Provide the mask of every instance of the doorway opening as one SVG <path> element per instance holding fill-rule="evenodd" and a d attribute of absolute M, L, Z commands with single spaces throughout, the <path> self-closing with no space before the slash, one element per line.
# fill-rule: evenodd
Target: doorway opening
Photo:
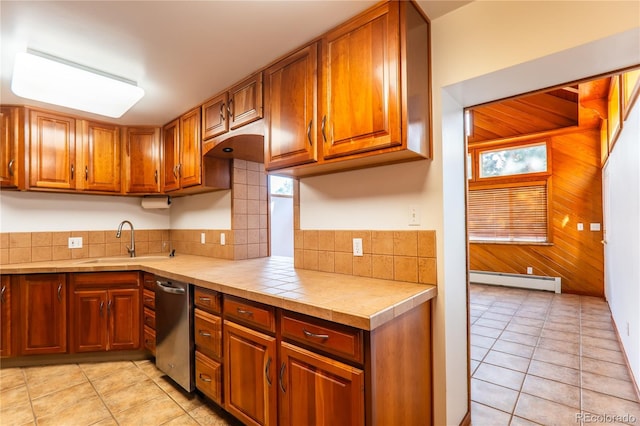
<path fill-rule="evenodd" d="M 293 178 L 271 175 L 269 177 L 269 198 L 270 220 L 271 224 L 270 228 L 271 256 L 281 256 L 294 258 L 294 229 L 293 188 Z"/>

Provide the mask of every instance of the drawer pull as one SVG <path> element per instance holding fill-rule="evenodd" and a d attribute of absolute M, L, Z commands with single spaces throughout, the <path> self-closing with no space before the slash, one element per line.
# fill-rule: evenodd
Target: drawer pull
<path fill-rule="evenodd" d="M 199 296 L 198 300 L 199 299 L 202 302 L 209 302 L 212 300 L 208 297 Z"/>
<path fill-rule="evenodd" d="M 144 298 L 145 303 L 146 302 L 150 302 L 149 303 L 154 301 L 154 298 L 151 298 L 148 297 Z"/>
<path fill-rule="evenodd" d="M 246 310 L 242 308 L 238 307 L 237 310 L 237 312 L 238 314 L 252 317 L 253 316 L 253 312 L 249 310 Z"/>
<path fill-rule="evenodd" d="M 199 379 L 203 381 L 203 382 L 207 382 L 207 383 L 212 381 L 212 379 L 208 376 L 201 373 L 199 375 Z"/>
<path fill-rule="evenodd" d="M 211 337 L 211 333 L 206 332 L 202 330 L 199 330 L 198 332 L 201 336 L 206 337 Z"/>
<path fill-rule="evenodd" d="M 309 330 L 303 329 L 303 332 L 306 337 L 309 338 L 321 339 L 321 340 L 325 341 L 329 339 L 329 335 L 323 334 L 318 334 L 307 331 Z"/>

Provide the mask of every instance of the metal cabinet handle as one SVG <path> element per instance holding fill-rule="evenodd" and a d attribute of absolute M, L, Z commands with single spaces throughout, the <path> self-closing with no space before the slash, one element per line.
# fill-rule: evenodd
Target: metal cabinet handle
<path fill-rule="evenodd" d="M 211 337 L 211 333 L 206 332 L 202 330 L 198 330 L 198 332 L 201 336 L 206 337 Z"/>
<path fill-rule="evenodd" d="M 14 166 L 15 160 L 13 159 L 11 159 L 8 164 L 8 172 L 10 177 L 13 177 L 14 175 L 13 168 L 13 164 Z"/>
<path fill-rule="evenodd" d="M 311 132 L 312 124 L 313 120 L 310 120 L 307 130 L 307 136 L 310 146 L 313 146 L 313 143 L 311 137 Z"/>
<path fill-rule="evenodd" d="M 57 289 L 57 297 L 60 303 L 62 300 L 62 294 L 61 296 L 62 289 L 62 285 L 60 282 L 59 285 Z"/>
<path fill-rule="evenodd" d="M 107 315 L 109 315 L 111 311 L 112 304 L 112 300 L 109 300 L 108 304 L 107 305 Z"/>
<path fill-rule="evenodd" d="M 265 371 L 266 380 L 267 380 L 269 386 L 273 385 L 272 384 L 272 381 L 269 374 L 270 366 L 273 358 L 269 357 L 266 364 Z"/>
<path fill-rule="evenodd" d="M 329 336 L 330 335 L 324 334 L 318 334 L 307 331 L 309 330 L 303 329 L 303 331 L 304 335 L 308 338 L 314 338 L 324 340 L 328 340 Z"/>
<path fill-rule="evenodd" d="M 326 115 L 324 115 L 322 121 L 321 126 L 321 130 L 324 142 L 325 144 L 327 141 L 327 139 L 325 131 L 326 125 Z"/>
<path fill-rule="evenodd" d="M 242 308 L 238 307 L 237 309 L 237 313 L 242 315 L 249 316 L 253 316 L 253 312 L 249 310 L 246 310 Z"/>
<path fill-rule="evenodd" d="M 173 167 L 173 174 L 175 178 L 178 178 L 177 169 L 178 166 L 177 165 Z"/>
<path fill-rule="evenodd" d="M 104 301 L 101 301 L 100 304 L 99 311 L 100 317 L 103 317 L 103 311 L 104 305 Z"/>
<path fill-rule="evenodd" d="M 73 164 L 71 164 L 70 173 L 71 171 L 71 175 L 70 177 L 72 181 L 74 178 L 75 169 Z"/>
<path fill-rule="evenodd" d="M 158 170 L 155 170 L 154 175 L 155 184 L 156 183 L 158 183 Z"/>
<path fill-rule="evenodd" d="M 202 302 L 209 302 L 212 300 L 208 297 L 204 297 L 200 296 L 199 297 L 198 299 Z"/>
<path fill-rule="evenodd" d="M 284 387 L 283 378 L 286 366 L 287 365 L 283 362 L 281 366 L 279 378 L 279 386 L 283 393 L 286 393 L 286 389 Z"/>
<path fill-rule="evenodd" d="M 88 178 L 88 166 L 85 166 L 85 179 L 87 182 Z"/>
<path fill-rule="evenodd" d="M 3 285 L 1 290 L 0 293 L 0 302 L 3 303 L 5 302 L 5 296 L 6 286 Z"/>
<path fill-rule="evenodd" d="M 225 121 L 225 117 L 224 113 L 225 103 L 221 103 L 220 110 L 220 118 L 222 122 Z"/>
<path fill-rule="evenodd" d="M 203 381 L 203 382 L 207 382 L 207 383 L 212 381 L 212 379 L 208 376 L 201 373 L 199 375 L 199 379 Z"/>
<path fill-rule="evenodd" d="M 180 162 L 177 166 L 178 176 L 182 176 L 181 175 L 182 164 Z"/>
<path fill-rule="evenodd" d="M 233 98 L 230 98 L 228 102 L 227 109 L 229 118 L 233 120 L 234 117 L 232 111 Z"/>

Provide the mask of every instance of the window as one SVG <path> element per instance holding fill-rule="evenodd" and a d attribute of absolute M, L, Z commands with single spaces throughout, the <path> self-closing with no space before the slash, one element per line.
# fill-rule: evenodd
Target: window
<path fill-rule="evenodd" d="M 293 182 L 292 178 L 271 175 L 269 176 L 270 194 L 272 195 L 293 196 Z"/>
<path fill-rule="evenodd" d="M 547 204 L 547 187 L 546 182 L 531 182 L 525 185 L 521 184 L 500 186 L 487 188 L 479 187 L 469 189 L 469 208 L 468 229 L 470 241 L 507 242 L 528 242 L 539 243 L 548 241 Z"/>
<path fill-rule="evenodd" d="M 531 145 L 513 147 L 480 152 L 479 157 L 480 162 L 479 173 L 479 178 L 500 177 L 525 174 L 547 172 L 547 146 L 545 142 Z"/>

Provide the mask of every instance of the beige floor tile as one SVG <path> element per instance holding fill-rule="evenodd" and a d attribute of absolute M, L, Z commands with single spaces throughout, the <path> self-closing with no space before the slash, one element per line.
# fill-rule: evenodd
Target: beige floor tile
<path fill-rule="evenodd" d="M 65 389 L 50 393 L 44 396 L 32 399 L 32 404 L 35 415 L 39 418 L 53 415 L 72 406 L 77 404 L 86 398 L 99 397 L 89 382 L 85 382 Z"/>
<path fill-rule="evenodd" d="M 490 312 L 497 313 L 505 315 L 513 315 L 516 313 L 516 309 L 511 308 L 497 307 L 492 307 L 488 309 Z"/>
<path fill-rule="evenodd" d="M 582 357 L 582 368 L 583 372 L 589 372 L 616 379 L 630 381 L 631 377 L 628 369 L 626 365 L 604 361 L 586 357 Z"/>
<path fill-rule="evenodd" d="M 214 405 L 203 405 L 189 412 L 189 413 L 201 426 L 228 426 L 238 425 L 242 424 L 230 416 L 220 408 Z"/>
<path fill-rule="evenodd" d="M 508 426 L 510 422 L 511 416 L 510 414 L 485 405 L 474 402 L 471 402 L 471 421 L 474 426 Z"/>
<path fill-rule="evenodd" d="M 173 419 L 167 422 L 162 424 L 162 426 L 199 426 L 199 423 L 188 414 L 186 413 L 181 416 Z"/>
<path fill-rule="evenodd" d="M 525 419 L 546 425 L 562 425 L 560 426 L 576 424 L 577 415 L 580 413 L 580 410 L 551 401 L 534 396 L 522 393 L 518 400 L 514 414 Z"/>
<path fill-rule="evenodd" d="M 487 354 L 483 360 L 483 362 L 490 364 L 499 366 L 526 373 L 529 365 L 530 359 L 506 353 L 493 350 L 490 350 Z"/>
<path fill-rule="evenodd" d="M 144 360 L 146 361 L 141 361 L 136 363 L 137 367 L 145 373 L 149 378 L 155 379 L 161 377 L 166 374 L 159 369 L 158 369 L 153 361 L 149 360 Z"/>
<path fill-rule="evenodd" d="M 472 376 L 475 372 L 477 368 L 480 364 L 480 362 L 475 360 L 470 360 L 470 373 Z"/>
<path fill-rule="evenodd" d="M 90 380 L 94 380 L 113 374 L 121 369 L 130 367 L 133 363 L 130 361 L 119 361 L 115 362 L 103 362 L 89 363 L 79 364 L 80 367 L 84 372 L 89 379 Z"/>
<path fill-rule="evenodd" d="M 471 345 L 470 350 L 470 359 L 478 361 L 482 361 L 488 352 L 489 350 L 488 348 L 478 347 L 480 346 Z"/>
<path fill-rule="evenodd" d="M 571 368 L 576 369 L 580 369 L 580 357 L 576 355 L 552 350 L 543 348 L 536 348 L 535 353 L 534 351 L 533 359 L 540 361 Z"/>
<path fill-rule="evenodd" d="M 572 332 L 562 331 L 547 328 L 542 331 L 541 336 L 542 338 L 546 338 L 558 340 L 564 342 L 568 342 L 574 344 L 580 344 L 580 334 Z"/>
<path fill-rule="evenodd" d="M 582 389 L 582 407 L 584 411 L 598 415 L 602 415 L 606 414 L 623 416 L 628 415 L 634 416 L 636 419 L 640 419 L 640 404 L 627 400 L 585 389 Z"/>
<path fill-rule="evenodd" d="M 503 352 L 527 358 L 532 358 L 534 351 L 535 347 L 507 341 L 501 340 L 497 340 L 495 344 L 493 345 L 492 350 Z"/>
<path fill-rule="evenodd" d="M 38 418 L 37 422 L 39 426 L 56 425 L 66 426 L 67 425 L 90 425 L 102 420 L 111 418 L 111 415 L 98 396 L 82 399 L 77 403 L 62 410 L 54 414 Z"/>
<path fill-rule="evenodd" d="M 548 363 L 540 361 L 532 360 L 529 367 L 528 374 L 548 379 L 575 386 L 580 386 L 580 375 L 579 370 Z"/>
<path fill-rule="evenodd" d="M 541 337 L 538 343 L 537 347 L 553 350 L 559 352 L 564 352 L 576 355 L 580 355 L 580 346 L 579 342 L 574 343 L 543 337 Z"/>
<path fill-rule="evenodd" d="M 14 405 L 13 404 L 9 406 L 0 410 L 0 420 L 2 425 L 18 425 L 35 424 L 35 418 L 30 404 Z"/>
<path fill-rule="evenodd" d="M 518 396 L 518 391 L 481 380 L 475 379 L 471 379 L 471 393 L 473 401 L 479 403 L 510 413 L 513 412 Z"/>
<path fill-rule="evenodd" d="M 581 329 L 579 324 L 571 324 L 556 322 L 546 322 L 544 325 L 544 329 L 549 330 L 562 331 L 572 333 L 580 333 L 580 329 Z"/>
<path fill-rule="evenodd" d="M 80 384 L 89 382 L 87 378 L 77 364 L 65 366 L 54 366 L 57 368 L 48 368 L 38 371 L 34 371 L 30 368 L 25 369 L 27 378 L 27 384 L 31 398 L 33 399 Z"/>
<path fill-rule="evenodd" d="M 627 399 L 634 402 L 638 402 L 635 388 L 631 382 L 608 377 L 588 372 L 582 371 L 582 388 L 621 398 Z"/>
<path fill-rule="evenodd" d="M 121 389 L 126 388 L 134 384 L 148 379 L 146 374 L 133 364 L 129 366 L 121 369 L 111 374 L 92 381 L 93 384 L 96 389 L 101 395 Z"/>
<path fill-rule="evenodd" d="M 512 322 L 507 326 L 506 330 L 527 335 L 536 336 L 540 336 L 542 330 L 540 327 L 528 325 Z"/>
<path fill-rule="evenodd" d="M 487 319 L 483 317 L 476 321 L 476 324 L 479 325 L 486 327 L 494 328 L 500 330 L 502 330 L 507 326 L 508 322 L 489 319 Z"/>
<path fill-rule="evenodd" d="M 588 336 L 601 338 L 613 340 L 617 339 L 615 332 L 612 330 L 605 330 L 596 328 L 586 327 L 581 327 L 581 332 L 583 336 Z"/>
<path fill-rule="evenodd" d="M 541 424 L 539 423 L 534 422 L 521 418 L 521 417 L 513 416 L 511 421 L 510 426 L 536 426 Z"/>
<path fill-rule="evenodd" d="M 581 322 L 582 327 L 593 328 L 602 330 L 606 330 L 613 331 L 613 327 L 611 323 L 611 321 L 596 321 L 586 319 Z"/>
<path fill-rule="evenodd" d="M 540 319 L 545 317 L 545 315 L 536 312 L 532 317 L 528 317 L 524 316 L 519 313 L 516 314 L 511 321 L 511 324 L 517 324 L 522 325 L 539 328 L 542 328 L 544 324 L 544 319 Z M 530 312 L 529 310 L 524 312 Z"/>
<path fill-rule="evenodd" d="M 485 312 L 482 316 L 482 318 L 487 319 L 495 320 L 499 321 L 508 322 L 512 320 L 513 316 L 490 312 Z"/>
<path fill-rule="evenodd" d="M 508 331 L 504 331 L 499 338 L 502 340 L 518 343 L 531 346 L 536 346 L 539 337 L 526 334 Z"/>
<path fill-rule="evenodd" d="M 608 339 L 599 337 L 588 336 L 582 335 L 582 345 L 600 348 L 606 349 L 614 351 L 620 351 L 620 346 L 617 340 Z"/>
<path fill-rule="evenodd" d="M 499 329 L 492 328 L 479 325 L 476 323 L 471 326 L 471 332 L 478 335 L 494 338 L 498 338 L 501 334 L 503 332 Z"/>
<path fill-rule="evenodd" d="M 0 369 L 0 389 L 4 390 L 20 386 L 25 385 L 25 378 L 22 369 L 18 368 L 7 368 L 5 369 Z"/>
<path fill-rule="evenodd" d="M 28 394 L 27 386 L 23 384 L 23 385 L 6 389 L 3 388 L 0 394 L 0 410 L 3 410 L 15 405 L 26 405 L 30 403 L 29 392 Z"/>
<path fill-rule="evenodd" d="M 580 388 L 555 381 L 527 374 L 521 391 L 525 393 L 562 404 L 580 410 Z"/>
<path fill-rule="evenodd" d="M 166 394 L 150 379 L 146 378 L 139 382 L 132 384 L 128 387 L 102 394 L 103 400 L 111 412 L 115 414 L 129 409 L 133 407 L 138 406 Z"/>
<path fill-rule="evenodd" d="M 110 418 L 106 418 L 96 423 L 94 423 L 90 426 L 119 426 L 115 419 L 112 417 L 108 417 Z"/>
<path fill-rule="evenodd" d="M 484 363 L 482 363 L 477 369 L 473 376 L 475 378 L 512 389 L 516 390 L 520 390 L 524 377 L 524 373 L 509 369 Z"/>
<path fill-rule="evenodd" d="M 170 397 L 165 394 L 161 395 L 142 404 L 134 406 L 124 411 L 114 414 L 118 424 L 122 426 L 135 425 L 153 426 L 162 424 L 184 415 L 185 411 L 181 408 Z"/>
<path fill-rule="evenodd" d="M 488 337 L 475 334 L 471 334 L 471 344 L 475 346 L 486 348 L 491 348 L 494 344 L 496 341 L 496 339 Z"/>
<path fill-rule="evenodd" d="M 182 408 L 188 412 L 204 404 L 203 400 L 196 394 L 194 392 L 190 394 L 185 391 L 177 386 L 176 386 L 171 389 L 169 388 L 163 390 Z"/>
<path fill-rule="evenodd" d="M 624 357 L 620 351 L 616 351 L 590 346 L 582 345 L 582 356 L 585 357 L 611 362 L 623 365 L 627 364 L 626 363 Z"/>

